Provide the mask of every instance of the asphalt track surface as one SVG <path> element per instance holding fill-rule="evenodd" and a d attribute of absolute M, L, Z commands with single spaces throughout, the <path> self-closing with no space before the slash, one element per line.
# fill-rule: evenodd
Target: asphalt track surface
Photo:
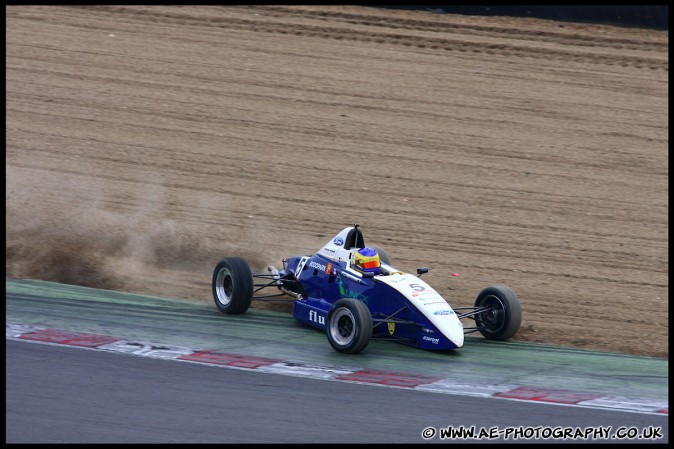
<path fill-rule="evenodd" d="M 457 395 L 297 377 L 76 348 L 7 339 L 6 346 L 6 442 L 11 443 L 266 443 L 420 443 L 422 429 L 467 426 L 505 431 L 509 426 L 540 426 L 576 428 L 611 426 L 611 433 L 623 427 L 641 430 L 659 428 L 663 438 L 647 442 L 668 442 L 668 416 Z M 251 311 L 249 319 L 229 320 L 210 304 L 149 297 L 42 282 L 6 280 L 7 322 L 128 336 L 199 348 L 206 346 L 253 354 L 265 346 L 278 357 L 361 366 L 433 373 L 452 365 L 472 367 L 478 377 L 492 366 L 478 363 L 467 349 L 465 359 L 444 355 L 437 359 L 424 352 L 386 342 L 374 342 L 361 357 L 345 358 L 330 349 L 324 336 L 307 328 L 289 326 L 292 318 L 270 312 Z M 645 380 L 641 386 L 624 381 L 621 391 L 649 395 Z M 535 380 L 504 364 L 498 374 L 505 377 Z M 504 358 L 511 354 L 516 362 L 523 360 L 516 345 L 500 345 Z M 624 361 L 620 373 L 605 382 L 613 387 L 615 381 L 630 368 Z M 654 382 L 650 389 L 666 396 L 667 387 Z M 478 355 L 485 354 L 479 339 L 470 340 Z M 549 349 L 541 346 L 540 359 L 551 359 Z M 564 387 L 562 378 L 548 373 L 549 379 Z M 647 374 L 649 358 L 638 359 Z M 449 442 L 436 436 L 430 442 Z M 578 352 L 581 361 L 591 355 Z M 281 321 L 288 329 L 275 329 Z M 266 317 L 266 326 L 255 322 Z M 457 381 L 464 375 L 457 369 Z M 571 381 L 578 387 L 579 378 Z M 219 335 L 213 329 L 225 331 Z"/>
<path fill-rule="evenodd" d="M 635 427 L 664 426 L 664 441 L 668 441 L 668 427 L 666 417 L 619 412 L 579 409 L 547 405 L 458 396 L 293 377 L 116 354 L 82 349 L 13 341 L 7 341 L 7 358 L 6 443 L 358 443 L 420 443 L 422 430 L 430 426 L 441 427 L 465 425 L 489 428 L 513 426 L 588 426 Z M 437 436 L 430 442 L 442 442 Z"/>

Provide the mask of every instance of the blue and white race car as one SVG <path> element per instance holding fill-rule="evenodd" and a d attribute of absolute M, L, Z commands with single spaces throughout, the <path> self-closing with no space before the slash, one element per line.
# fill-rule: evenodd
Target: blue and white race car
<path fill-rule="evenodd" d="M 293 302 L 293 315 L 295 319 L 325 331 L 329 342 L 336 351 L 343 353 L 357 353 L 366 348 L 372 338 L 393 340 L 427 350 L 444 350 L 460 348 L 464 345 L 464 334 L 479 331 L 486 339 L 505 340 L 513 336 L 520 327 L 522 314 L 520 301 L 512 289 L 504 284 L 489 285 L 479 293 L 472 307 L 452 308 L 442 296 L 420 278 L 429 268 L 418 268 L 416 275 L 401 271 L 394 267 L 383 249 L 375 246 L 366 247 L 362 233 L 357 224 L 344 228 L 313 255 L 294 256 L 283 260 L 282 270 L 270 266 L 267 273 L 253 273 L 248 263 L 240 257 L 224 257 L 215 268 L 212 280 L 212 290 L 215 303 L 219 310 L 226 314 L 242 314 L 250 307 L 252 300 L 271 300 L 286 299 Z M 259 294 L 270 287 L 280 290 L 272 294 Z M 470 319 L 471 326 L 465 328 L 460 319 Z"/>

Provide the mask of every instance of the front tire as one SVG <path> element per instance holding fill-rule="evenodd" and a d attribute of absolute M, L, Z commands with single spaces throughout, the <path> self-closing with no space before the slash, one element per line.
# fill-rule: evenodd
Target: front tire
<path fill-rule="evenodd" d="M 521 324 L 522 316 L 521 304 L 515 292 L 508 286 L 501 284 L 497 284 L 486 288 L 482 290 L 476 299 L 475 304 L 476 308 L 487 308 L 489 309 L 475 315 L 475 319 L 478 330 L 485 338 L 493 340 L 506 340 L 514 335 L 518 330 Z"/>
<path fill-rule="evenodd" d="M 228 314 L 240 314 L 245 312 L 251 304 L 253 296 L 253 278 L 252 273 L 248 264 L 244 259 L 237 257 L 221 259 L 214 270 L 212 281 L 212 290 L 215 303 L 218 309 L 222 312 Z"/>
<path fill-rule="evenodd" d="M 366 305 L 362 302 L 351 298 L 342 298 L 334 303 L 330 308 L 326 317 L 326 332 L 329 343 L 338 352 L 351 354 L 361 352 L 369 343 L 372 336 L 372 320 L 370 311 Z"/>

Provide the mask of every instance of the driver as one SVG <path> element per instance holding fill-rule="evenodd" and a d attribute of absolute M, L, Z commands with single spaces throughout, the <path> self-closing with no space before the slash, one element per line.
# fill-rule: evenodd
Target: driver
<path fill-rule="evenodd" d="M 352 267 L 361 272 L 371 272 L 377 275 L 381 274 L 381 267 L 380 258 L 377 252 L 372 248 L 367 247 L 358 249 L 354 255 Z"/>

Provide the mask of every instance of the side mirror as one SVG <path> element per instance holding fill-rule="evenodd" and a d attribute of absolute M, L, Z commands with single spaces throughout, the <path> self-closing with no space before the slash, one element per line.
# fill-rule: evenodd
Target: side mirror
<path fill-rule="evenodd" d="M 426 273 L 430 270 L 426 267 L 421 267 L 416 269 L 418 276 L 422 276 L 421 275 Z"/>
<path fill-rule="evenodd" d="M 363 272 L 362 275 L 363 278 L 367 278 L 369 279 L 374 278 L 375 274 L 376 273 L 370 272 Z"/>

